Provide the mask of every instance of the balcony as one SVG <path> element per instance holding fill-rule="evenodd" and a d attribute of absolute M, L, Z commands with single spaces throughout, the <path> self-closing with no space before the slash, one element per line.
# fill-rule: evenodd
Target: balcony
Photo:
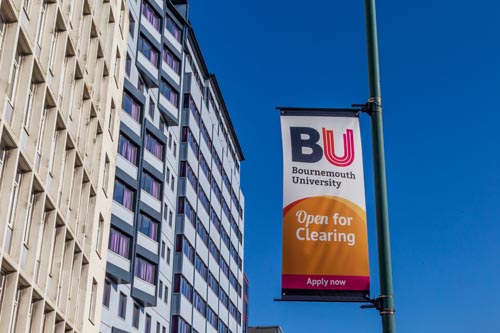
<path fill-rule="evenodd" d="M 164 31 L 164 35 L 166 38 L 179 53 L 182 53 L 182 46 L 175 38 L 166 28 Z M 187 316 L 186 318 L 188 318 Z"/>
<path fill-rule="evenodd" d="M 144 157 L 143 155 L 144 160 L 150 164 L 152 166 L 158 171 L 161 173 L 163 173 L 164 165 L 164 163 L 153 154 L 149 151 L 146 149 L 144 149 Z"/>
<path fill-rule="evenodd" d="M 178 122 L 179 116 L 179 111 L 178 107 L 171 103 L 164 95 L 160 93 L 159 96 L 159 102 L 161 107 L 169 113 L 169 115 L 168 113 L 169 118 L 176 119 Z"/>
<path fill-rule="evenodd" d="M 145 281 L 135 276 L 134 279 L 134 287 L 146 293 L 147 294 L 154 296 L 156 291 L 156 286 Z"/>
<path fill-rule="evenodd" d="M 135 180 L 137 180 L 138 168 L 133 164 L 121 155 L 117 153 L 117 159 L 116 163 L 117 167 Z"/>
<path fill-rule="evenodd" d="M 140 232 L 138 232 L 137 235 L 137 244 L 151 252 L 155 254 L 156 255 L 158 255 L 159 251 L 159 247 L 158 242 L 152 239 Z"/>
<path fill-rule="evenodd" d="M 140 137 L 141 135 L 141 125 L 133 118 L 126 112 L 122 109 L 121 116 L 121 123 L 128 127 L 131 130 L 138 136 Z"/>
<path fill-rule="evenodd" d="M 113 201 L 112 206 L 112 214 L 128 224 L 133 227 L 134 223 L 134 212 L 131 211 L 117 202 Z"/>
<path fill-rule="evenodd" d="M 161 213 L 161 203 L 158 199 L 154 197 L 143 189 L 141 189 L 141 201 L 156 211 L 160 213 Z"/>
<path fill-rule="evenodd" d="M 162 70 L 167 73 L 168 76 L 173 79 L 176 84 L 179 85 L 180 85 L 180 75 L 173 70 L 163 59 L 162 62 Z"/>
<path fill-rule="evenodd" d="M 125 271 L 130 272 L 130 260 L 127 258 L 121 256 L 112 251 L 108 251 L 107 257 L 107 261 L 117 267 Z"/>

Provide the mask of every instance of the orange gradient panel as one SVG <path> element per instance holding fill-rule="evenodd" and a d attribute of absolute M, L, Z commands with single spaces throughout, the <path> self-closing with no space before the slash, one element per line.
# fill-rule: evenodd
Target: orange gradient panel
<path fill-rule="evenodd" d="M 286 207 L 283 211 L 283 274 L 353 276 L 369 276 L 369 264 L 366 219 L 366 214 L 364 210 L 348 200 L 342 198 L 329 196 L 321 196 L 299 200 Z"/>

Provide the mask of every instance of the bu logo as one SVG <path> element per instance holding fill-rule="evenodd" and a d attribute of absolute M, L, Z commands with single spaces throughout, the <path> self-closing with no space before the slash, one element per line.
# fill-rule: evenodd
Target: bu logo
<path fill-rule="evenodd" d="M 292 148 L 292 161 L 296 162 L 313 163 L 320 161 L 324 155 L 328 162 L 339 167 L 346 167 L 352 164 L 355 158 L 353 131 L 352 129 L 346 129 L 346 131 L 343 135 L 343 155 L 339 156 L 335 151 L 335 145 L 334 132 L 322 127 L 323 147 L 317 142 L 320 141 L 320 133 L 315 130 L 315 129 L 307 127 L 291 127 L 290 132 Z"/>

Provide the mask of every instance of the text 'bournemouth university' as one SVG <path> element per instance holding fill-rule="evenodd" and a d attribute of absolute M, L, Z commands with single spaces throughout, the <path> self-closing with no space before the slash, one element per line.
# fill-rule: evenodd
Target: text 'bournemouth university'
<path fill-rule="evenodd" d="M 246 333 L 248 318 L 248 281 L 244 273 L 244 197 L 240 187 L 240 165 L 244 157 L 216 78 L 208 70 L 189 19 L 189 3 L 185 0 L 5 0 L 0 3 L 0 292 L 0 332 L 81 332 Z"/>

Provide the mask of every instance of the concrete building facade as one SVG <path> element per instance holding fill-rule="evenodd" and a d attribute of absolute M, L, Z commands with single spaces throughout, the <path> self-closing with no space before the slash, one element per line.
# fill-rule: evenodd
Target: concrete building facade
<path fill-rule="evenodd" d="M 101 297 L 104 285 L 108 233 L 110 221 L 116 151 L 118 144 L 118 108 L 121 104 L 125 61 L 128 18 L 124 2 L 92 0 L 35 1 L 3 0 L 0 4 L 0 218 L 0 332 L 98 332 L 101 318 Z"/>
<path fill-rule="evenodd" d="M 174 267 L 174 280 L 172 302 L 172 332 L 237 333 L 242 333 L 243 291 L 244 275 L 243 271 L 244 239 L 244 197 L 240 187 L 240 163 L 244 158 L 225 103 L 215 76 L 209 73 L 192 28 L 188 26 L 186 30 L 183 90 L 183 107 L 181 115 L 181 135 L 179 179 Z"/>

